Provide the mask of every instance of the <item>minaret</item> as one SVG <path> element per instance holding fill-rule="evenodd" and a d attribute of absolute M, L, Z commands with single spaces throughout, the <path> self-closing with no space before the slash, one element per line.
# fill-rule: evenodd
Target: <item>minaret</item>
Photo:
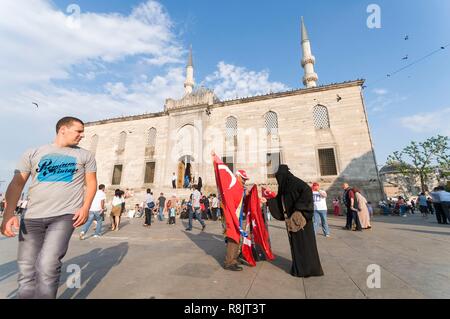
<path fill-rule="evenodd" d="M 302 38 L 301 42 L 303 57 L 301 61 L 302 66 L 304 69 L 305 74 L 303 78 L 303 84 L 308 88 L 316 87 L 317 85 L 318 75 L 314 71 L 315 58 L 311 52 L 311 47 L 306 28 L 304 24 L 303 17 L 301 17 L 301 38 Z"/>
<path fill-rule="evenodd" d="M 185 93 L 186 95 L 192 93 L 195 84 L 194 79 L 193 63 L 192 54 L 192 45 L 190 48 L 188 63 L 186 69 L 186 79 L 184 83 L 185 91 Z"/>

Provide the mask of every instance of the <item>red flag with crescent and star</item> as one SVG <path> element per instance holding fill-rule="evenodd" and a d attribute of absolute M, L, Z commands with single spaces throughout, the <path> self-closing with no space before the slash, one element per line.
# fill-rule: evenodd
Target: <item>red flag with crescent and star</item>
<path fill-rule="evenodd" d="M 268 260 L 272 260 L 275 258 L 271 250 L 268 231 L 265 226 L 262 213 L 260 199 L 258 195 L 257 185 L 254 185 L 249 193 L 247 205 L 250 216 L 250 220 L 252 229 L 252 234 L 255 244 L 259 245 L 262 249 Z"/>
<path fill-rule="evenodd" d="M 215 153 L 213 156 L 213 162 L 217 186 L 219 190 L 223 207 L 226 227 L 225 236 L 233 239 L 236 243 L 240 243 L 240 233 L 239 220 L 243 202 L 243 194 L 244 190 L 243 186 L 236 178 L 232 171 L 222 161 Z"/>

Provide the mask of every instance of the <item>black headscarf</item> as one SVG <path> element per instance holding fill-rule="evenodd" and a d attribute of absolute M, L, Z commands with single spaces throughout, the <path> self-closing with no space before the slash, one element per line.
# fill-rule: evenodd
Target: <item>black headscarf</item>
<path fill-rule="evenodd" d="M 281 198 L 284 197 L 284 201 L 288 218 L 295 211 L 297 210 L 302 212 L 307 220 L 311 220 L 314 212 L 313 199 L 312 191 L 309 185 L 308 185 L 302 180 L 291 173 L 287 165 L 281 164 L 275 175 L 278 185 L 277 201 L 279 209 L 283 212 Z"/>

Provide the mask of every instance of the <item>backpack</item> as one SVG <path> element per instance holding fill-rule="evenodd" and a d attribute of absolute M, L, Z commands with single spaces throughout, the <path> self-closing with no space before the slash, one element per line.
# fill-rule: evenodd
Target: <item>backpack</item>
<path fill-rule="evenodd" d="M 155 203 L 153 201 L 149 203 L 147 203 L 147 207 L 150 209 L 153 209 L 155 207 Z"/>

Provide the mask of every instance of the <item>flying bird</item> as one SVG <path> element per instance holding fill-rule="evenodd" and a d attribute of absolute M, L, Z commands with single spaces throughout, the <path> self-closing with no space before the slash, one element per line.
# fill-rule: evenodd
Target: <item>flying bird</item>
<path fill-rule="evenodd" d="M 337 93 L 336 97 L 337 95 L 337 102 L 338 102 L 343 98 L 341 97 L 340 97 Z"/>
<path fill-rule="evenodd" d="M 408 40 L 409 38 L 409 36 L 407 34 L 404 38 L 404 40 Z"/>
<path fill-rule="evenodd" d="M 407 60 L 408 59 L 408 55 L 407 55 L 403 57 L 402 60 Z"/>
<path fill-rule="evenodd" d="M 441 49 L 445 49 L 444 45 L 443 47 L 442 45 Z"/>
<path fill-rule="evenodd" d="M 32 104 L 33 104 L 38 108 L 39 107 L 37 103 L 36 102 L 32 102 Z"/>

